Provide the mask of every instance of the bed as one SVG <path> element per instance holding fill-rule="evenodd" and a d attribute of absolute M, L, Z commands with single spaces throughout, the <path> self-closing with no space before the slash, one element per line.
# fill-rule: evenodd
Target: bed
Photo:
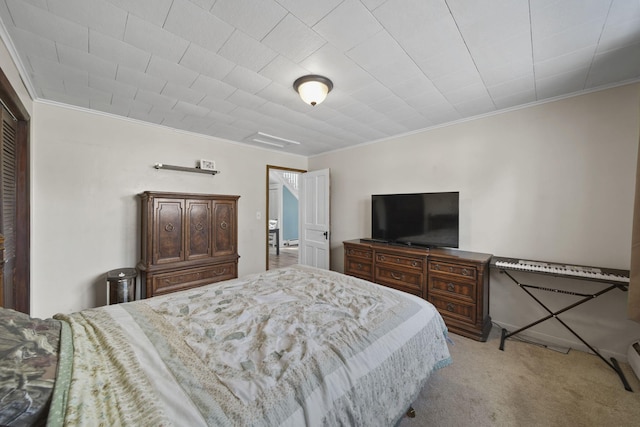
<path fill-rule="evenodd" d="M 51 395 L 47 418 L 47 425 L 180 425 L 199 426 L 212 425 L 265 426 L 335 425 L 392 426 L 402 418 L 433 371 L 450 364 L 445 323 L 433 306 L 420 298 L 339 273 L 302 266 L 292 266 L 163 296 L 54 316 L 47 324 L 59 326 L 60 333 L 56 351 L 44 351 L 56 366 L 56 382 L 51 381 Z"/>

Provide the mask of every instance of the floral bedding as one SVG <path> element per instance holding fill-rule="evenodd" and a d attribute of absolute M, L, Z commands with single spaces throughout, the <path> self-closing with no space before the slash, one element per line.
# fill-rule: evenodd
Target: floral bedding
<path fill-rule="evenodd" d="M 227 426 L 320 425 L 393 425 L 401 418 L 433 371 L 450 363 L 444 323 L 434 307 L 422 299 L 339 273 L 300 266 L 294 266 L 214 284 L 196 289 L 134 302 L 109 306 L 56 317 L 68 325 L 73 339 L 73 355 L 67 380 L 59 379 L 49 419 L 49 425 L 223 425 Z"/>
<path fill-rule="evenodd" d="M 25 314 L 13 310 L 0 308 L 0 426 L 21 426 L 44 425 L 55 381 L 58 356 L 58 348 L 61 326 L 59 321 L 51 319 L 44 320 L 32 318 Z"/>

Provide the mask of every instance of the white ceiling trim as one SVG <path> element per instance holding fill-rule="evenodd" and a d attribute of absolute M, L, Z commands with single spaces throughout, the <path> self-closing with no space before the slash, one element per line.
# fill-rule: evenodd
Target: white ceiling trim
<path fill-rule="evenodd" d="M 30 79 L 23 77 L 28 75 L 26 69 L 11 40 L 9 36 L 6 28 L 3 21 L 0 19 L 0 38 L 3 42 L 7 49 L 17 69 L 23 83 L 31 99 L 35 101 L 38 97 Z"/>
<path fill-rule="evenodd" d="M 536 101 L 521 105 L 511 107 L 466 118 L 456 120 L 396 135 L 391 137 L 383 138 L 354 145 L 325 152 L 308 156 L 308 158 L 313 158 L 320 157 L 326 154 L 339 152 L 392 140 L 399 139 L 425 132 L 481 119 L 510 112 L 533 107 L 580 96 L 591 93 L 603 91 L 617 87 L 629 85 L 640 82 L 640 78 L 636 78 L 625 81 L 572 93 L 542 100 Z"/>

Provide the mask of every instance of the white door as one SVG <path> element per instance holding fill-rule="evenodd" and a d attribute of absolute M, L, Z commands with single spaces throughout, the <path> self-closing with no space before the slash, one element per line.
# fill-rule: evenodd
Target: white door
<path fill-rule="evenodd" d="M 300 222 L 299 245 L 299 263 L 324 269 L 330 269 L 330 238 L 329 233 L 330 225 L 329 202 L 330 190 L 329 169 L 325 169 L 301 174 L 300 199 Z"/>

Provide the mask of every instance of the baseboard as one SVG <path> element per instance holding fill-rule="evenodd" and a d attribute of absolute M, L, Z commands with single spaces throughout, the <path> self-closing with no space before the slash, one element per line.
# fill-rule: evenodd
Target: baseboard
<path fill-rule="evenodd" d="M 556 347 L 568 349 L 573 349 L 593 354 L 593 352 L 585 345 L 581 342 L 564 339 L 546 334 L 533 331 L 529 329 L 514 336 L 514 339 L 519 337 L 525 340 L 531 341 L 538 344 L 552 348 Z M 614 352 L 604 349 L 596 348 L 604 358 L 609 359 L 613 357 L 620 362 L 628 363 L 628 358 L 627 354 Z M 512 325 L 494 321 L 493 324 L 500 328 L 506 329 L 510 332 L 520 329 L 523 325 Z M 505 345 L 505 349 L 508 345 L 508 339 Z"/>

